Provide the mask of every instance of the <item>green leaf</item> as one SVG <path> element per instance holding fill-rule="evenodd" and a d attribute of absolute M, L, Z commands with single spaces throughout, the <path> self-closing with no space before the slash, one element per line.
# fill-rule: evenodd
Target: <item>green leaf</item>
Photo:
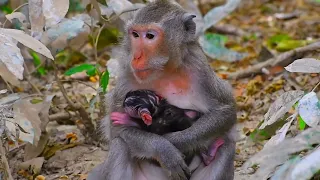
<path fill-rule="evenodd" d="M 109 82 L 109 72 L 106 70 L 102 75 L 100 81 L 101 87 L 103 88 L 103 92 L 105 93 Z"/>
<path fill-rule="evenodd" d="M 87 70 L 86 74 L 89 76 L 95 76 L 97 73 L 97 71 L 96 67 L 95 67 L 91 68 L 92 69 Z"/>
<path fill-rule="evenodd" d="M 306 126 L 306 123 L 305 122 L 299 114 L 298 118 L 299 128 L 300 130 L 304 130 Z"/>
<path fill-rule="evenodd" d="M 91 69 L 96 67 L 95 66 L 90 64 L 82 64 L 80 65 L 79 65 L 75 67 L 71 68 L 64 73 L 66 74 L 64 75 L 69 76 L 76 73 L 84 71 L 93 70 Z"/>
<path fill-rule="evenodd" d="M 271 37 L 267 40 L 267 45 L 269 48 L 273 48 L 277 46 L 277 44 L 283 41 L 291 40 L 292 39 L 289 35 L 285 34 L 279 34 L 275 35 Z"/>
<path fill-rule="evenodd" d="M 39 65 L 41 65 L 41 61 L 39 56 L 38 55 L 35 51 L 30 50 L 30 55 L 32 56 L 34 65 L 36 69 Z M 46 73 L 46 71 L 44 67 L 40 66 L 37 70 L 37 72 L 41 75 L 45 75 Z"/>
<path fill-rule="evenodd" d="M 287 51 L 300 47 L 307 45 L 307 41 L 301 40 L 285 40 L 287 41 L 282 41 L 277 44 L 276 49 L 278 51 Z"/>

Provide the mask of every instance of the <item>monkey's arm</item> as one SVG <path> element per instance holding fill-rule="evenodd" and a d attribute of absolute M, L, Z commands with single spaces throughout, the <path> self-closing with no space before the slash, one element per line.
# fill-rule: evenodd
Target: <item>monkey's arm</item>
<path fill-rule="evenodd" d="M 186 129 L 182 131 L 170 133 L 163 136 L 168 140 L 183 153 L 193 151 L 203 147 L 205 143 L 203 143 L 211 138 L 216 137 L 216 138 L 224 136 L 233 126 L 236 122 L 236 112 L 234 100 L 232 94 L 231 88 L 221 80 L 217 78 L 215 74 L 208 72 L 204 74 L 200 74 L 199 73 L 200 77 L 204 77 L 201 87 L 202 91 L 198 92 L 198 96 L 208 101 L 204 102 L 210 107 L 191 127 Z"/>

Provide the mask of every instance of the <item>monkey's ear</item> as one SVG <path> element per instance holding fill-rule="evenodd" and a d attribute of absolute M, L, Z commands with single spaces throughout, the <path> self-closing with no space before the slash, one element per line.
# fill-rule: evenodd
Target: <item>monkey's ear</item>
<path fill-rule="evenodd" d="M 190 34 L 194 35 L 196 31 L 196 24 L 193 20 L 194 17 L 195 19 L 196 15 L 189 13 L 187 13 L 183 15 L 183 19 L 184 27 L 188 34 L 190 33 Z"/>

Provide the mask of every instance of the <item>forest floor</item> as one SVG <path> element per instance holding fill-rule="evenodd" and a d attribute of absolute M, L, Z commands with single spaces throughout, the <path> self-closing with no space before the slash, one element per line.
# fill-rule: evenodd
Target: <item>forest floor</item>
<path fill-rule="evenodd" d="M 230 31 L 235 34 L 229 34 L 226 47 L 241 52 L 249 53 L 247 57 L 239 62 L 230 63 L 219 61 L 209 60 L 212 67 L 220 77 L 227 79 L 227 73 L 247 68 L 250 70 L 250 65 L 257 64 L 281 53 L 281 49 L 276 50 L 271 38 L 278 34 L 283 34 L 290 37 L 295 40 L 320 39 L 320 7 L 302 0 L 288 1 L 269 1 L 263 4 L 255 3 L 243 7 L 235 11 L 217 25 L 224 29 L 227 25 L 235 29 Z M 263 146 L 269 137 L 258 137 L 254 135 L 255 130 L 261 122 L 271 103 L 284 92 L 290 90 L 306 90 L 310 91 L 319 81 L 319 75 L 286 72 L 281 64 L 265 70 L 270 74 L 262 74 L 234 80 L 228 80 L 232 85 L 234 89 L 234 95 L 237 101 L 238 111 L 236 158 L 234 163 L 236 168 L 236 180 L 242 179 L 240 172 L 241 167 L 244 162 L 263 148 Z M 47 180 L 60 179 L 85 179 L 89 171 L 95 166 L 103 161 L 107 154 L 108 145 L 103 149 L 97 146 L 84 144 L 84 139 L 76 125 L 62 125 L 54 121 L 49 123 L 47 130 L 51 132 L 45 158 L 32 159 L 34 166 L 34 171 L 39 171 L 41 168 L 41 173 Z M 10 165 L 14 179 L 26 179 L 29 173 L 25 170 L 21 170 L 23 159 L 25 155 L 23 148 L 17 148 L 9 153 Z M 66 82 L 64 84 L 70 94 L 74 98 L 89 98 L 96 92 L 86 85 L 75 82 Z M 58 100 L 64 99 L 55 84 L 48 93 L 56 95 Z M 288 135 L 289 137 L 299 133 L 298 128 L 292 128 Z M 304 56 L 316 56 L 320 57 L 320 51 L 316 51 Z M 86 83 L 95 87 L 97 83 L 88 79 Z M 39 81 L 38 86 L 44 86 L 45 82 Z M 48 78 L 46 81 L 51 82 L 53 79 Z M 290 49 L 292 45 L 285 45 Z M 265 50 L 267 46 L 271 52 Z M 218 31 L 215 27 L 212 31 Z M 201 8 L 204 12 L 208 10 Z M 42 168 L 40 165 L 44 161 Z M 27 166 L 31 164 L 28 161 Z M 284 17 L 287 14 L 288 18 Z"/>

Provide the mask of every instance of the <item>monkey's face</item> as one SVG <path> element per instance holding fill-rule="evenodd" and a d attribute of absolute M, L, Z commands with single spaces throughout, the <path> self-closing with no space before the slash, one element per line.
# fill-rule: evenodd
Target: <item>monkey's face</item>
<path fill-rule="evenodd" d="M 131 43 L 131 56 L 132 58 L 130 62 L 130 66 L 133 73 L 138 82 L 147 82 L 153 79 L 158 77 L 161 73 L 164 67 L 167 63 L 169 59 L 168 49 L 166 47 L 164 43 L 165 42 L 164 38 L 165 34 L 162 28 L 156 24 L 150 24 L 146 25 L 132 25 L 128 30 L 128 36 Z"/>

